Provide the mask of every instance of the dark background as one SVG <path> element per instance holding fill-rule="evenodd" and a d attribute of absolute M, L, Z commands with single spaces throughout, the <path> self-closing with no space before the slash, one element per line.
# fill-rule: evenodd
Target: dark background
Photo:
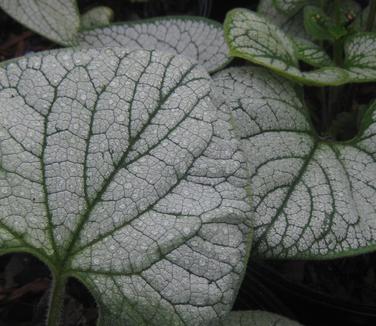
<path fill-rule="evenodd" d="M 368 326 L 376 325 L 376 254 L 368 254 L 350 258 L 327 261 L 263 261 L 251 259 L 234 308 L 236 310 L 262 309 L 278 313 L 296 320 L 307 326 L 341 325 Z M 32 256 L 25 254 L 8 254 L 0 257 L 0 326 L 31 326 L 44 325 L 45 315 L 48 302 L 48 290 L 50 283 L 50 274 L 48 268 Z M 79 0 L 81 14 L 96 5 L 106 5 L 114 9 L 116 22 L 158 16 L 178 14 L 183 15 L 203 15 L 222 22 L 227 11 L 235 7 L 246 7 L 255 10 L 258 1 L 246 0 L 225 1 L 197 0 L 152 0 L 148 3 L 131 4 L 124 0 Z M 32 52 L 55 48 L 56 45 L 31 32 L 17 23 L 0 11 L 0 61 L 20 56 Z M 94 326 L 97 318 L 97 309 L 94 300 L 85 288 L 78 281 L 71 279 L 68 285 L 65 303 L 64 326 Z M 356 88 L 359 93 L 376 94 L 376 87 L 373 83 Z M 362 5 L 367 4 L 367 0 L 359 1 Z"/>

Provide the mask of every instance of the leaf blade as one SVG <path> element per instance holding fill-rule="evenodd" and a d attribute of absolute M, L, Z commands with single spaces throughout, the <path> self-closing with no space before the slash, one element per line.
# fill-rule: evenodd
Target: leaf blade
<path fill-rule="evenodd" d="M 234 9 L 227 14 L 224 25 L 226 42 L 227 40 L 230 50 L 230 55 L 242 58 L 264 66 L 285 77 L 299 82 L 305 84 L 316 86 L 331 85 L 340 85 L 348 81 L 348 75 L 345 70 L 337 67 L 329 67 L 307 72 L 300 71 L 298 67 L 298 59 L 295 54 L 296 51 L 290 38 L 280 29 L 262 17 L 246 9 Z"/>
<path fill-rule="evenodd" d="M 371 106 L 358 137 L 351 141 L 343 143 L 327 142 L 319 139 L 310 123 L 307 111 L 289 84 L 273 77 L 261 69 L 244 68 L 229 70 L 215 77 L 220 92 L 226 96 L 233 110 L 244 153 L 248 159 L 250 170 L 250 179 L 253 189 L 255 216 L 255 233 L 254 252 L 261 257 L 277 258 L 324 259 L 357 254 L 374 250 L 375 246 L 375 220 L 376 208 L 370 199 L 375 193 L 375 181 L 373 177 L 376 167 L 374 142 L 375 128 L 375 105 Z"/>
<path fill-rule="evenodd" d="M 228 49 L 223 37 L 222 25 L 214 21 L 201 17 L 171 16 L 157 18 L 145 19 L 141 21 L 125 23 L 120 23 L 114 24 L 106 28 L 100 28 L 87 31 L 81 32 L 79 36 L 79 47 L 106 47 L 123 46 L 134 49 L 162 50 L 174 54 L 184 55 L 199 62 L 210 72 L 218 71 L 228 64 L 231 60 L 228 55 Z"/>
<path fill-rule="evenodd" d="M 75 0 L 62 1 L 58 0 L 47 1 L 43 0 L 19 0 L 15 1 L 11 0 L 0 0 L 0 7 L 7 13 L 15 19 L 29 28 L 49 39 L 60 44 L 70 46 L 75 44 L 75 38 L 79 28 L 80 22 L 79 14 L 76 2 Z"/>
<path fill-rule="evenodd" d="M 370 32 L 368 33 L 356 33 L 348 37 L 345 41 L 344 49 L 345 51 L 345 61 L 344 66 L 350 74 L 350 77 L 353 82 L 371 82 L 376 80 L 376 60 L 375 56 L 376 46 L 376 32 Z"/>
<path fill-rule="evenodd" d="M 213 321 L 230 309 L 240 283 L 250 244 L 248 195 L 244 189 L 246 185 L 245 166 L 225 106 L 219 111 L 213 106 L 210 79 L 206 72 L 196 64 L 183 58 L 154 51 L 117 49 L 64 50 L 22 58 L 0 69 L 0 132 L 0 159 L 2 170 L 0 187 L 8 192 L 0 197 L 0 221 L 10 229 L 20 231 L 29 250 L 42 252 L 53 272 L 60 272 L 65 277 L 76 277 L 86 284 L 96 299 L 106 322 L 135 325 L 169 325 L 189 325 L 194 320 L 206 323 Z M 12 185 L 8 181 L 20 174 L 39 182 L 37 199 L 30 193 L 20 193 L 19 183 Z M 2 251 L 10 249 L 7 240 L 2 237 Z M 28 205 L 18 203 L 24 197 L 28 199 Z M 29 227 L 33 219 L 36 231 Z M 39 156 L 32 160 L 29 152 Z M 26 178 L 21 184 L 27 189 Z M 16 228 L 17 220 L 24 223 Z M 0 224 L 0 232 L 6 233 Z"/>

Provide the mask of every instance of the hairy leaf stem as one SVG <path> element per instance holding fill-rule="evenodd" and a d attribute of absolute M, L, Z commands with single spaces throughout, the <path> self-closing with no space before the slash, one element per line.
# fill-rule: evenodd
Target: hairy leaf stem
<path fill-rule="evenodd" d="M 66 281 L 66 278 L 59 273 L 55 273 L 51 288 L 50 299 L 49 310 L 48 312 L 46 326 L 59 326 L 61 323 L 61 315 L 63 307 Z"/>

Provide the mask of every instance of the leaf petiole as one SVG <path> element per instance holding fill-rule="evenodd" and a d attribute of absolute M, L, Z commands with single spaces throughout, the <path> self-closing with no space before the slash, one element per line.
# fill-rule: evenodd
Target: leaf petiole
<path fill-rule="evenodd" d="M 62 310 L 63 310 L 66 279 L 66 277 L 60 274 L 55 275 L 51 286 L 50 301 L 49 308 L 46 325 L 49 326 L 56 326 L 60 324 Z"/>

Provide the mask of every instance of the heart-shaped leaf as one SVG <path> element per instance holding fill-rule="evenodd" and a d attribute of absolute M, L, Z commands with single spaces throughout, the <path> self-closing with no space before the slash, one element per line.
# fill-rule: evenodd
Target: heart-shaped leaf
<path fill-rule="evenodd" d="M 211 101 L 211 82 L 206 72 L 185 58 L 153 51 L 114 49 L 74 51 L 70 50 L 23 58 L 0 69 L 0 238 L 1 252 L 27 251 L 37 256 L 50 267 L 55 279 L 55 291 L 52 295 L 52 302 L 58 300 L 67 277 L 74 277 L 82 281 L 97 299 L 101 313 L 100 325 L 204 325 L 226 314 L 234 301 L 241 279 L 249 247 L 249 208 L 247 202 L 245 166 L 226 111 L 218 111 Z M 49 322 L 56 322 L 59 307 L 52 305 Z"/>
<path fill-rule="evenodd" d="M 229 69 L 219 73 L 214 77 L 218 92 L 223 94 L 232 109 L 245 156 L 248 160 L 254 207 L 254 223 L 255 231 L 253 252 L 262 257 L 285 258 L 325 258 L 342 256 L 370 251 L 376 249 L 376 144 L 376 103 L 369 108 L 363 117 L 359 133 L 352 141 L 340 142 L 325 141 L 319 138 L 312 127 L 306 110 L 290 83 L 262 69 L 248 67 Z"/>
<path fill-rule="evenodd" d="M 346 39 L 345 46 L 345 55 L 346 57 L 344 65 L 348 72 L 353 83 L 354 82 L 367 82 L 376 81 L 376 32 L 371 32 L 367 33 L 356 33 L 350 36 Z"/>
<path fill-rule="evenodd" d="M 132 49 L 139 49 L 160 50 L 174 54 L 180 54 L 195 60 L 205 67 L 210 72 L 214 72 L 226 66 L 231 60 L 228 54 L 228 48 L 224 39 L 223 30 L 222 25 L 214 21 L 201 17 L 177 16 L 147 19 L 141 21 L 126 23 L 120 23 L 104 28 L 99 28 L 80 33 L 79 38 L 79 47 L 114 47 L 118 46 L 125 47 Z"/>
<path fill-rule="evenodd" d="M 348 75 L 343 69 L 335 67 L 327 67 L 307 72 L 300 71 L 298 67 L 298 59 L 295 53 L 294 43 L 284 32 L 261 16 L 249 10 L 239 8 L 231 11 L 227 14 L 224 25 L 226 42 L 227 40 L 230 50 L 230 55 L 248 60 L 254 63 L 265 66 L 283 76 L 305 84 L 318 86 L 327 85 L 339 85 L 348 82 Z"/>
<path fill-rule="evenodd" d="M 103 27 L 109 25 L 113 18 L 114 14 L 113 10 L 111 8 L 104 6 L 98 6 L 91 9 L 85 13 L 81 16 L 81 30 L 90 29 L 99 27 Z"/>
<path fill-rule="evenodd" d="M 76 2 L 75 0 L 0 0 L 0 7 L 12 17 L 35 32 L 51 40 L 61 44 L 70 46 L 74 44 L 76 35 L 80 26 L 80 18 Z"/>
<path fill-rule="evenodd" d="M 219 326 L 301 326 L 301 324 L 280 315 L 264 311 L 254 310 L 256 311 L 239 311 L 231 312 L 222 322 Z"/>
<path fill-rule="evenodd" d="M 337 25 L 332 17 L 328 17 L 322 8 L 315 6 L 306 6 L 304 9 L 304 26 L 307 32 L 313 39 L 318 40 L 325 40 L 334 41 L 346 35 L 347 32 L 345 27 L 341 25 Z"/>
<path fill-rule="evenodd" d="M 358 20 L 361 16 L 362 8 L 358 2 L 353 0 L 341 0 L 339 8 L 339 20 L 340 24 L 347 27 L 348 28 L 354 21 Z M 336 2 L 334 1 L 327 1 L 327 12 L 330 17 L 335 17 L 336 13 Z"/>

